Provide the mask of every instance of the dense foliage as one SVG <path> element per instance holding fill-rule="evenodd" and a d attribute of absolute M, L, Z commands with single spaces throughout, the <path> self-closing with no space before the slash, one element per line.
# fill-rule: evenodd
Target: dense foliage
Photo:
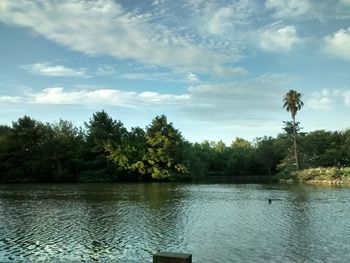
<path fill-rule="evenodd" d="M 282 133 L 275 137 L 265 137 L 257 138 L 252 142 L 237 137 L 229 146 L 221 141 L 215 142 L 205 141 L 201 143 L 191 143 L 185 140 L 182 135 L 164 115 L 155 117 L 149 126 L 144 129 L 137 127 L 127 130 L 121 121 L 114 120 L 104 111 L 94 113 L 84 128 L 76 127 L 72 122 L 62 120 L 53 124 L 40 122 L 27 116 L 20 118 L 9 126 L 0 124 L 0 182 L 98 182 L 121 181 L 178 180 L 183 180 L 221 176 L 236 178 L 270 175 L 289 176 L 295 168 L 293 142 L 294 130 L 298 140 L 298 155 L 301 168 L 332 167 L 342 168 L 350 166 L 350 130 L 342 131 L 327 131 L 321 130 L 308 133 L 302 133 L 298 123 L 286 122 Z M 342 172 L 346 170 L 337 169 Z"/>
<path fill-rule="evenodd" d="M 350 181 L 350 169 L 349 167 L 343 168 L 329 167 L 331 168 L 311 168 L 296 172 L 296 174 L 298 181 L 302 182 L 319 181 L 323 181 L 326 183 L 335 183 L 340 182 L 345 180 Z"/>

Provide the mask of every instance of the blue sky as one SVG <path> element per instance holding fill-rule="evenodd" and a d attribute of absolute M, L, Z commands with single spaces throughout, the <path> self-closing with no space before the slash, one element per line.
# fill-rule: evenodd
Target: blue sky
<path fill-rule="evenodd" d="M 291 119 L 289 113 L 282 109 L 282 99 L 287 90 L 294 89 L 302 93 L 305 106 L 297 116 L 305 132 L 318 129 L 335 130 L 350 128 L 350 0 L 237 0 L 142 0 L 50 1 L 0 0 L 0 124 L 8 124 L 25 114 L 45 122 L 55 122 L 61 118 L 73 121 L 77 125 L 81 125 L 91 117 L 93 112 L 105 109 L 114 119 L 121 120 L 126 127 L 138 126 L 145 127 L 156 115 L 165 114 L 189 141 L 220 140 L 229 143 L 238 136 L 249 140 L 266 135 L 274 136 L 281 131 L 282 121 Z"/>

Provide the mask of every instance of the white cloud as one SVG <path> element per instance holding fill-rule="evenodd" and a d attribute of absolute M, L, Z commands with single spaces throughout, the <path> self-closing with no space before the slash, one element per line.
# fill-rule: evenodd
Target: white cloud
<path fill-rule="evenodd" d="M 130 72 L 123 73 L 114 75 L 118 78 L 137 80 L 157 81 L 172 82 L 189 82 L 191 83 L 200 81 L 197 75 L 191 72 L 185 71 L 179 68 L 177 68 L 177 69 L 169 71 L 159 71 L 143 69 Z"/>
<path fill-rule="evenodd" d="M 350 5 L 350 0 L 340 0 L 340 4 L 341 3 L 345 5 Z"/>
<path fill-rule="evenodd" d="M 255 121 L 269 118 L 273 118 L 274 114 L 281 111 L 283 94 L 288 90 L 290 84 L 294 82 L 290 77 L 282 75 L 264 75 L 257 78 L 243 81 L 217 84 L 201 84 L 192 86 L 187 90 L 190 97 L 189 103 L 183 106 L 183 111 L 186 116 L 191 116 L 200 121 L 207 121 L 212 123 L 223 122 L 223 123 L 239 121 Z"/>
<path fill-rule="evenodd" d="M 345 105 L 349 107 L 350 107 L 350 90 L 344 92 L 343 91 L 342 96 L 344 100 Z"/>
<path fill-rule="evenodd" d="M 324 49 L 327 54 L 344 59 L 350 61 L 350 27 L 347 29 L 341 29 L 332 35 L 330 36 L 325 37 L 324 41 L 325 45 Z"/>
<path fill-rule="evenodd" d="M 154 0 L 152 3 L 152 5 L 158 5 L 166 3 L 165 2 L 165 0 Z"/>
<path fill-rule="evenodd" d="M 101 76 L 105 76 L 116 75 L 118 72 L 114 66 L 108 65 L 99 65 L 96 70 L 96 75 Z"/>
<path fill-rule="evenodd" d="M 78 90 L 68 91 L 61 87 L 54 87 L 45 89 L 39 92 L 28 94 L 30 103 L 49 105 L 80 105 L 84 106 L 103 105 L 133 107 L 161 104 L 176 104 L 182 101 L 189 99 L 188 95 L 182 95 L 162 94 L 155 92 L 144 91 L 144 92 L 125 91 L 113 89 Z"/>
<path fill-rule="evenodd" d="M 0 103 L 3 104 L 12 104 L 19 103 L 21 101 L 21 97 L 15 96 L 8 96 L 4 95 L 6 96 L 0 96 Z"/>
<path fill-rule="evenodd" d="M 336 95 L 336 92 L 332 92 L 326 89 L 325 89 L 320 92 L 314 92 L 311 96 L 306 102 L 306 105 L 310 108 L 316 110 L 328 110 L 331 108 L 332 104 L 334 101 L 334 95 Z"/>
<path fill-rule="evenodd" d="M 181 95 L 159 94 L 161 93 L 145 91 L 138 94 L 138 100 L 139 100 L 145 103 L 151 103 L 170 104 L 177 104 L 178 102 L 182 102 L 187 100 L 190 98 L 189 95 L 185 94 Z"/>
<path fill-rule="evenodd" d="M 227 83 L 210 83 L 192 82 L 192 86 L 185 92 L 181 94 L 176 94 L 162 93 L 151 91 L 128 91 L 117 89 L 93 87 L 77 87 L 74 89 L 69 89 L 62 87 L 52 87 L 37 91 L 29 90 L 15 100 L 24 104 L 41 105 L 74 105 L 82 107 L 101 106 L 109 106 L 139 108 L 143 110 L 150 108 L 166 106 L 167 111 L 176 107 L 178 113 L 184 114 L 188 118 L 192 120 L 204 121 L 213 123 L 249 120 L 253 122 L 268 118 L 273 118 L 274 114 L 281 111 L 281 99 L 285 91 L 289 89 L 290 84 L 295 82 L 290 77 L 283 75 L 264 75 L 253 79 Z"/>
<path fill-rule="evenodd" d="M 84 77 L 88 76 L 85 73 L 85 69 L 75 69 L 67 67 L 63 65 L 53 65 L 49 63 L 34 63 L 36 64 L 31 64 L 22 66 L 22 68 L 34 74 L 42 75 L 45 76 L 66 77 Z"/>
<path fill-rule="evenodd" d="M 117 75 L 118 78 L 136 80 L 141 80 L 146 81 L 144 80 L 151 81 L 182 81 L 183 79 L 182 77 L 178 79 L 175 78 L 173 74 L 166 72 L 149 72 L 145 73 L 141 72 L 128 72 L 130 73 L 125 73 Z"/>
<path fill-rule="evenodd" d="M 331 110 L 333 106 L 339 104 L 339 99 L 343 99 L 346 106 L 350 106 L 350 90 L 346 91 L 337 89 L 333 90 L 327 89 L 323 89 L 323 90 L 319 92 L 320 91 L 313 92 L 311 96 L 306 102 L 306 106 L 312 109 L 324 111 Z"/>
<path fill-rule="evenodd" d="M 179 27 L 183 28 L 195 37 L 191 38 L 194 40 L 200 45 L 221 54 L 223 54 L 232 61 L 237 61 L 241 58 L 247 43 L 250 39 L 251 31 L 254 26 L 254 22 L 259 16 L 260 5 L 255 1 L 248 0 L 230 1 L 206 0 L 203 1 L 199 0 L 183 0 L 185 9 L 189 13 L 185 16 L 186 20 L 181 20 Z"/>
<path fill-rule="evenodd" d="M 223 7 L 218 10 L 213 15 L 208 22 L 207 26 L 210 33 L 219 35 L 225 33 L 229 27 L 230 28 L 232 25 L 232 21 L 233 11 L 231 8 L 227 7 Z"/>
<path fill-rule="evenodd" d="M 198 76 L 196 74 L 189 72 L 187 75 L 187 80 L 191 82 L 198 82 L 199 80 Z"/>
<path fill-rule="evenodd" d="M 74 0 L 70 1 L 45 1 L 44 5 L 41 1 L 19 1 L 3 0 L 0 12 L 0 21 L 10 24 L 28 28 L 52 41 L 70 48 L 70 49 L 92 55 L 108 55 L 120 59 L 132 59 L 143 63 L 171 67 L 182 67 L 188 70 L 216 74 L 231 74 L 233 70 L 227 69 L 223 66 L 229 61 L 227 57 L 219 53 L 212 52 L 181 37 L 173 34 L 164 26 L 148 20 L 147 14 L 138 14 L 131 12 L 125 12 L 119 4 L 111 0 L 83 1 Z"/>
<path fill-rule="evenodd" d="M 272 9 L 276 12 L 274 12 L 273 17 L 278 18 L 284 18 L 301 16 L 306 15 L 310 12 L 311 6 L 310 2 L 307 0 L 267 0 L 265 5 L 267 9 Z"/>
<path fill-rule="evenodd" d="M 273 26 L 273 27 L 265 29 L 260 33 L 260 41 L 259 46 L 264 50 L 272 52 L 286 52 L 292 50 L 297 44 L 301 42 L 301 39 L 297 36 L 297 32 L 294 26 L 290 26 L 280 27 Z"/>
<path fill-rule="evenodd" d="M 185 3 L 193 8 L 197 8 L 207 2 L 206 0 L 188 0 L 186 1 L 185 2 Z"/>

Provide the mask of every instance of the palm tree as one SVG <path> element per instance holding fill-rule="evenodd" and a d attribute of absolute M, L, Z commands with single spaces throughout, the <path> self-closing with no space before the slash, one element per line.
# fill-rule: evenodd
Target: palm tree
<path fill-rule="evenodd" d="M 286 108 L 287 111 L 291 113 L 292 120 L 293 134 L 293 143 L 294 157 L 296 165 L 297 170 L 299 170 L 299 163 L 297 151 L 296 132 L 296 124 L 295 119 L 297 112 L 301 109 L 304 104 L 302 100 L 301 99 L 302 95 L 296 91 L 295 90 L 291 90 L 284 96 L 283 101 L 284 101 L 283 108 Z"/>

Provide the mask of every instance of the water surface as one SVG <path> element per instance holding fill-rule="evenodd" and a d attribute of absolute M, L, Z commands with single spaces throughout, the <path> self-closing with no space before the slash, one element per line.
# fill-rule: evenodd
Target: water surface
<path fill-rule="evenodd" d="M 193 253 L 193 262 L 347 262 L 350 258 L 350 189 L 339 187 L 285 186 L 275 185 L 198 184 L 184 184 L 167 183 L 163 184 L 133 184 L 15 185 L 0 185 L 0 262 L 151 262 L 153 253 L 163 251 Z M 269 198 L 273 199 L 272 204 L 267 203 Z"/>

